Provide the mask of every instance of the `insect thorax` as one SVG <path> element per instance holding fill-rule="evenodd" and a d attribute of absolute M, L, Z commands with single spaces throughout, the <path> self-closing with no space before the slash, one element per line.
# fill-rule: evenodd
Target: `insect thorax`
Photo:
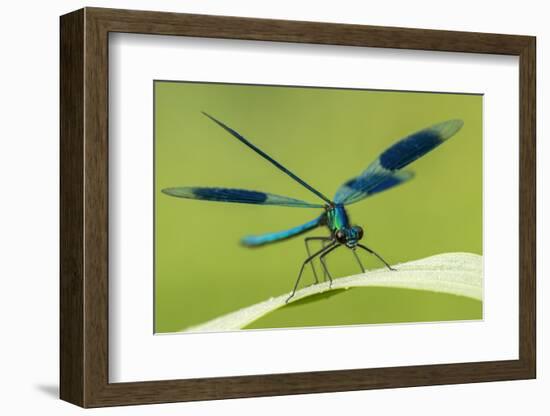
<path fill-rule="evenodd" d="M 330 231 L 333 232 L 340 229 L 345 229 L 350 227 L 349 217 L 344 206 L 340 204 L 335 205 L 326 208 L 326 224 Z"/>

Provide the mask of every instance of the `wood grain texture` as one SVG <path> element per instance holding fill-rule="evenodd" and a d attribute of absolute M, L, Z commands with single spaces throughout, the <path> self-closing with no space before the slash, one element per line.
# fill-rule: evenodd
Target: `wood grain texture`
<path fill-rule="evenodd" d="M 534 37 L 523 50 L 520 55 L 520 101 L 519 105 L 520 121 L 520 141 L 519 145 L 520 161 L 520 178 L 519 193 L 520 197 L 519 216 L 520 243 L 519 248 L 519 278 L 520 282 L 519 299 L 520 310 L 519 327 L 520 347 L 519 345 L 520 358 L 532 378 L 536 378 L 536 41 Z"/>
<path fill-rule="evenodd" d="M 84 84 L 83 74 L 84 62 L 84 11 L 78 11 L 61 19 L 60 26 L 60 190 L 60 398 L 79 405 L 84 405 L 83 378 L 86 371 L 82 354 L 84 343 L 84 321 L 83 306 L 84 302 L 83 279 L 84 230 L 83 225 L 83 172 L 84 166 L 83 149 L 84 127 L 83 100 Z"/>
<path fill-rule="evenodd" d="M 535 103 L 535 38 L 524 36 L 351 25 L 106 9 L 86 8 L 61 17 L 61 335 L 61 398 L 77 405 L 88 407 L 295 394 L 521 379 L 535 378 L 535 243 Z M 299 373 L 124 383 L 109 383 L 108 378 L 108 41 L 108 32 L 115 32 L 305 43 L 513 55 L 520 56 L 520 268 L 519 272 L 520 314 L 519 360 Z"/>
<path fill-rule="evenodd" d="M 86 365 L 84 392 L 86 406 L 97 401 L 108 382 L 108 229 L 108 50 L 108 32 L 101 28 L 101 21 L 95 18 L 85 8 L 85 46 L 84 56 L 86 64 L 84 70 L 85 87 L 84 98 L 85 102 L 84 155 L 85 162 L 84 181 L 85 191 L 83 208 L 85 213 L 84 219 L 85 241 L 84 272 L 84 288 L 86 296 L 84 305 L 86 341 L 84 347 L 84 358 Z"/>

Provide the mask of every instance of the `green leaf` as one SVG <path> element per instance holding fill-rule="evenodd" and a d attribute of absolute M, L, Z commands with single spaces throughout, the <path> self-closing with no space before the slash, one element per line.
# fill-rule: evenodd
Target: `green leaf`
<path fill-rule="evenodd" d="M 238 330 L 243 328 L 262 317 L 280 308 L 311 302 L 341 293 L 347 289 L 358 287 L 378 287 L 412 289 L 463 296 L 481 301 L 483 296 L 482 281 L 482 256 L 469 253 L 445 253 L 417 260 L 395 265 L 396 271 L 391 271 L 385 268 L 369 271 L 363 274 L 334 279 L 332 287 L 326 282 L 306 287 L 297 291 L 292 299 L 286 304 L 289 293 L 246 307 L 196 326 L 185 329 L 184 332 L 216 332 Z"/>

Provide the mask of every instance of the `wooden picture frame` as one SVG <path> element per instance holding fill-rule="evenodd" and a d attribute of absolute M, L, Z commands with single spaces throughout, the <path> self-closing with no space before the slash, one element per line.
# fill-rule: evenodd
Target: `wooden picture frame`
<path fill-rule="evenodd" d="M 536 378 L 535 290 L 536 236 L 535 63 L 536 43 L 534 37 L 524 36 L 291 21 L 92 8 L 86 8 L 61 16 L 61 76 L 60 107 L 61 153 L 60 330 L 60 395 L 62 399 L 83 407 L 92 407 L 343 391 Z M 305 43 L 489 54 L 515 55 L 519 57 L 520 72 L 519 111 L 520 127 L 518 149 L 520 157 L 519 201 L 520 259 L 519 272 L 519 360 L 514 360 L 297 373 L 122 383 L 110 383 L 108 377 L 108 139 L 108 36 L 110 32 Z"/>

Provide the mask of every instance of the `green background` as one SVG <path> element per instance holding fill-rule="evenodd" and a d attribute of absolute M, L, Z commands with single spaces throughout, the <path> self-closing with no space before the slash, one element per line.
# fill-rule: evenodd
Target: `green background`
<path fill-rule="evenodd" d="M 236 130 L 323 193 L 331 196 L 344 181 L 358 174 L 389 145 L 412 132 L 451 118 L 462 118 L 465 124 L 460 132 L 440 147 L 408 166 L 417 176 L 409 183 L 349 206 L 352 222 L 363 226 L 365 233 L 364 242 L 392 264 L 446 252 L 482 252 L 482 96 L 477 95 L 285 87 L 156 81 L 154 85 L 155 97 L 155 332 L 174 332 L 290 291 L 306 254 L 302 237 L 255 249 L 240 246 L 239 241 L 242 236 L 286 229 L 313 219 L 320 214 L 321 210 L 178 199 L 160 193 L 161 188 L 180 186 L 217 186 L 261 190 L 314 202 L 318 199 L 201 114 L 206 111 Z M 355 288 L 287 306 L 253 323 L 249 328 L 260 328 L 479 319 L 483 316 L 481 302 L 455 296 L 400 289 Z M 327 259 L 334 277 L 356 274 L 358 267 L 349 250 L 338 250 Z M 382 267 L 374 258 L 362 255 L 366 268 Z M 327 229 L 319 228 L 308 235 L 327 235 Z M 311 270 L 307 269 L 302 282 L 312 282 Z"/>

